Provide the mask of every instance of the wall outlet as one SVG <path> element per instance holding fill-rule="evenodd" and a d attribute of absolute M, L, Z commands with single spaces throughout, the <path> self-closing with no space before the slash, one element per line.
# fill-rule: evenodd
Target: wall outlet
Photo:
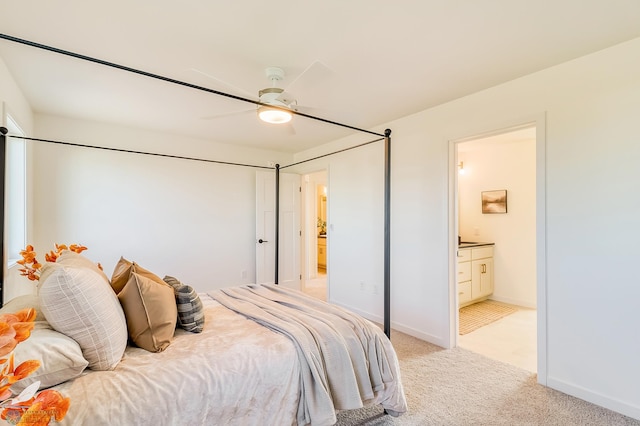
<path fill-rule="evenodd" d="M 241 277 L 242 279 L 246 279 L 247 277 L 247 272 L 248 271 L 245 270 L 241 271 Z"/>
<path fill-rule="evenodd" d="M 472 235 L 476 236 L 479 236 L 480 234 L 479 229 L 478 227 L 474 227 L 474 234 Z"/>
<path fill-rule="evenodd" d="M 374 283 L 373 287 L 373 291 L 372 291 L 374 295 L 377 295 L 378 293 L 378 285 L 375 285 Z"/>
<path fill-rule="evenodd" d="M 365 285 L 364 281 L 361 281 L 360 284 L 360 291 L 365 291 Z"/>

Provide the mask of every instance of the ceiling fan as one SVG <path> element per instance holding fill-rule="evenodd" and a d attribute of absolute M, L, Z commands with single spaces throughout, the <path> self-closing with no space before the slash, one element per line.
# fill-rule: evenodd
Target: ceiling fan
<path fill-rule="evenodd" d="M 295 111 L 300 111 L 301 107 L 299 106 L 296 98 L 283 88 L 279 87 L 280 82 L 284 80 L 285 74 L 284 69 L 277 67 L 267 67 L 265 70 L 265 75 L 271 86 L 259 90 L 257 98 L 253 95 L 249 93 L 200 70 L 191 69 L 230 88 L 236 93 L 241 93 L 248 99 L 257 102 L 257 110 L 249 109 L 205 117 L 209 119 L 213 119 L 225 116 L 251 112 L 256 110 L 258 116 L 262 121 L 273 124 L 285 124 L 290 123 Z M 291 87 L 300 82 L 306 76 L 319 77 L 330 72 L 329 68 L 320 61 L 314 61 L 287 86 Z M 290 130 L 295 133 L 292 127 Z M 305 106 L 304 110 L 309 110 Z"/>
<path fill-rule="evenodd" d="M 296 111 L 295 106 L 298 102 L 283 91 L 284 89 L 277 87 L 277 83 L 284 79 L 284 72 L 281 68 L 275 67 L 269 67 L 265 69 L 268 80 L 272 82 L 272 87 L 266 88 L 259 91 L 259 101 L 265 105 L 259 105 L 257 110 L 259 118 L 263 121 L 274 124 L 283 124 L 291 121 L 293 114 L 289 111 Z"/>

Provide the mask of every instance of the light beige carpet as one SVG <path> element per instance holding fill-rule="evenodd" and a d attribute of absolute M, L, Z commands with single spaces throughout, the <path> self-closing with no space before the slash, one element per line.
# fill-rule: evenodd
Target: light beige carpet
<path fill-rule="evenodd" d="M 447 350 L 396 331 L 392 331 L 391 339 L 399 358 L 403 384 L 409 408 L 408 413 L 396 418 L 384 414 L 380 406 L 338 413 L 338 426 L 379 426 L 396 425 L 419 426 L 623 426 L 640 426 L 640 421 L 625 416 L 537 384 L 536 375 L 527 371 L 486 357 L 461 348 Z"/>
<path fill-rule="evenodd" d="M 459 334 L 462 335 L 469 333 L 479 328 L 496 321 L 504 317 L 517 311 L 517 309 L 509 305 L 490 300 L 486 300 L 463 307 L 459 309 Z"/>

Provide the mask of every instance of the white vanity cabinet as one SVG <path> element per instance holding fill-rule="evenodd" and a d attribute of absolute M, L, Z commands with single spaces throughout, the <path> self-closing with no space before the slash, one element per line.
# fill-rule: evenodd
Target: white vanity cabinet
<path fill-rule="evenodd" d="M 479 245 L 458 249 L 458 274 L 457 278 L 459 301 L 459 306 L 465 306 L 486 299 L 493 293 L 494 285 L 493 250 L 493 245 Z"/>
<path fill-rule="evenodd" d="M 326 269 L 327 255 L 327 251 L 326 237 L 317 237 L 318 245 L 317 249 L 318 253 L 318 268 L 322 269 Z"/>

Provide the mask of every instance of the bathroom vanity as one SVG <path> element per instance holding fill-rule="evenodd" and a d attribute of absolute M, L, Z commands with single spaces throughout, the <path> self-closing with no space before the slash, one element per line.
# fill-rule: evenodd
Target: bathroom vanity
<path fill-rule="evenodd" d="M 318 268 L 322 269 L 326 269 L 327 256 L 327 252 L 326 235 L 318 235 L 317 241 L 318 243 L 317 251 L 318 257 Z"/>
<path fill-rule="evenodd" d="M 488 298 L 493 293 L 494 287 L 494 264 L 493 259 L 494 243 L 472 242 L 460 242 L 457 252 L 458 268 L 457 282 L 459 302 L 460 307 L 472 304 Z"/>

